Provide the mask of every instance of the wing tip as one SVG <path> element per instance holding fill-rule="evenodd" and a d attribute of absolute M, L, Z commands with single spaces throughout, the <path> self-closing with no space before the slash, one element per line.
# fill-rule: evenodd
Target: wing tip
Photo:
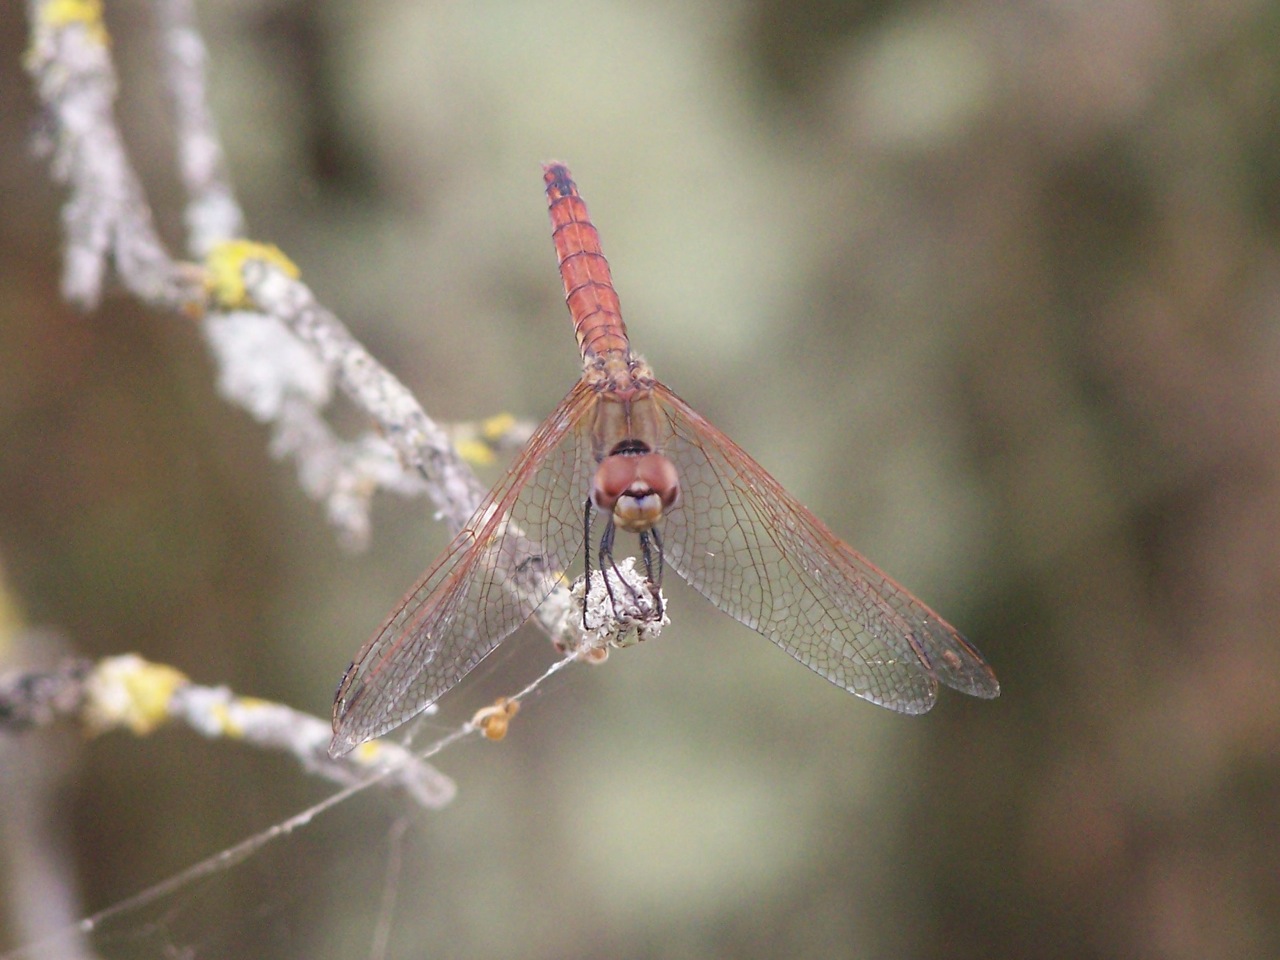
<path fill-rule="evenodd" d="M 980 699 L 991 700 L 998 698 L 1001 693 L 1001 686 L 993 671 L 989 667 L 986 673 L 978 679 L 981 683 L 974 683 L 960 691 Z"/>
<path fill-rule="evenodd" d="M 335 731 L 327 749 L 328 756 L 334 760 L 340 760 L 365 741 L 359 739 L 346 733 Z"/>

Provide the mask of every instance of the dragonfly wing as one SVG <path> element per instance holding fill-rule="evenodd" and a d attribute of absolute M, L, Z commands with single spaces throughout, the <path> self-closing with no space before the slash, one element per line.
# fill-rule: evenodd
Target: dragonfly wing
<path fill-rule="evenodd" d="M 450 689 L 526 619 L 560 581 L 582 546 L 582 503 L 590 486 L 594 463 L 581 424 L 595 397 L 581 381 L 539 428 L 503 478 L 439 558 L 358 653 L 339 685 L 334 707 L 331 752 L 335 757 L 408 721 Z"/>
<path fill-rule="evenodd" d="M 984 699 L 999 695 L 998 681 L 980 655 L 953 627 L 839 538 L 732 441 L 663 386 L 656 384 L 654 392 L 670 429 L 663 452 L 673 461 L 681 479 L 681 499 L 663 519 L 664 556 L 679 574 L 720 609 L 769 638 L 789 654 L 830 681 L 863 698 L 904 713 L 921 713 L 933 706 L 939 682 Z"/>

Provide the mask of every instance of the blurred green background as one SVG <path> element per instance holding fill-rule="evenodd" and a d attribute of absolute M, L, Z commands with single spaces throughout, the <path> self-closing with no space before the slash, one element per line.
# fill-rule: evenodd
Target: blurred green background
<path fill-rule="evenodd" d="M 600 228 L 635 343 L 663 379 L 737 441 L 834 528 L 955 622 L 991 660 L 1004 686 L 997 702 L 946 693 L 926 718 L 899 718 L 841 693 L 680 587 L 671 588 L 673 624 L 659 640 L 563 674 L 524 710 L 506 742 L 460 746 L 439 761 L 461 788 L 452 808 L 423 815 L 392 794 L 360 797 L 232 870 L 106 925 L 93 942 L 107 956 L 368 957 L 389 867 L 398 865 L 391 957 L 1275 958 L 1280 950 L 1280 5 L 1272 2 L 611 2 L 239 2 L 200 3 L 215 106 L 253 237 L 281 244 L 319 295 L 441 420 L 546 415 L 579 375 L 551 245 L 538 163 L 568 162 Z M 87 657 L 135 651 L 215 683 L 326 715 L 341 669 L 446 539 L 426 503 L 380 499 L 371 551 L 346 555 L 249 416 L 217 399 L 211 363 L 195 326 L 114 295 L 87 317 L 58 301 L 60 192 L 28 147 L 40 113 L 20 64 L 27 27 L 14 4 L 0 23 L 0 555 L 30 623 L 57 628 Z M 72 775 L 50 820 L 67 828 L 87 912 L 106 907 L 324 796 L 331 789 L 284 760 L 177 730 L 83 742 L 65 730 L 30 734 L 34 749 L 71 749 Z M 123 84 L 118 114 L 163 232 L 180 250 L 181 206 L 149 3 L 121 0 L 106 11 Z M 534 676 L 554 655 L 531 628 L 516 635 L 442 703 L 441 731 Z"/>

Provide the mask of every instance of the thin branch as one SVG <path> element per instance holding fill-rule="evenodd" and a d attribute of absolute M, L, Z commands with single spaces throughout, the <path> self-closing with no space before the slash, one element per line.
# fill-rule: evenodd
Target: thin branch
<path fill-rule="evenodd" d="M 180 310 L 201 301 L 200 273 L 182 268 L 167 253 L 154 228 L 149 207 L 128 158 L 112 113 L 118 85 L 99 3 L 66 4 L 50 0 L 28 0 L 28 11 L 33 31 L 25 62 L 46 112 L 45 134 L 37 148 L 51 156 L 53 178 L 67 185 L 71 193 L 62 213 L 66 243 L 62 287 L 64 297 L 86 310 L 98 304 L 109 262 L 127 289 L 149 304 Z"/>
<path fill-rule="evenodd" d="M 471 469 L 454 450 L 445 431 L 429 418 L 408 389 L 369 354 L 332 312 L 319 304 L 309 287 L 269 260 L 247 256 L 240 265 L 246 293 L 260 310 L 282 322 L 296 336 L 311 347 L 344 392 L 376 422 L 383 437 L 402 458 L 426 478 L 428 492 L 453 531 L 460 529 L 478 506 L 486 492 Z"/>
<path fill-rule="evenodd" d="M 273 426 L 272 451 L 295 460 L 304 490 L 324 503 L 346 546 L 359 549 L 368 542 L 370 501 L 379 488 L 410 496 L 428 492 L 454 530 L 463 526 L 484 490 L 406 389 L 369 356 L 294 276 L 288 303 L 313 308 L 273 317 L 264 303 L 279 293 L 278 285 L 255 289 L 271 273 L 259 262 L 290 263 L 275 248 L 236 239 L 244 221 L 224 171 L 223 152 L 206 103 L 205 52 L 185 0 L 159 1 L 167 77 L 173 89 L 180 172 L 188 197 L 185 213 L 189 248 L 205 258 L 201 266 L 175 260 L 164 248 L 113 117 L 117 81 L 99 3 L 28 0 L 32 39 L 25 61 L 47 115 L 46 132 L 37 148 L 52 158 L 52 175 L 70 191 L 63 217 L 67 240 L 62 289 L 67 298 L 85 310 L 97 306 L 110 267 L 127 289 L 149 305 L 197 317 L 218 363 L 220 394 Z M 342 441 L 320 413 L 330 401 L 335 379 L 382 427 L 382 434 Z M 312 351 L 296 343 L 298 337 L 310 341 Z"/>
<path fill-rule="evenodd" d="M 214 118 L 208 104 L 206 75 L 207 51 L 197 27 L 193 0 L 158 0 L 155 5 L 169 91 L 173 99 L 173 114 L 177 137 L 179 175 L 189 197 L 186 212 L 188 250 L 198 258 L 207 257 L 217 245 L 245 235 L 245 218 L 234 196 Z"/>
<path fill-rule="evenodd" d="M 435 810 L 448 804 L 457 791 L 452 780 L 404 748 L 387 740 L 369 744 L 337 762 L 326 753 L 332 732 L 329 722 L 272 702 L 236 695 L 226 688 L 197 685 L 174 667 L 149 662 L 136 655 L 121 655 L 93 663 L 79 659 L 67 660 L 52 670 L 14 672 L 0 677 L 0 729 L 16 730 L 47 725 L 61 718 L 73 719 L 94 735 L 121 728 L 143 737 L 169 722 L 180 722 L 206 737 L 237 740 L 251 745 L 292 754 L 306 770 L 345 786 L 367 780 L 371 774 L 394 767 L 386 782 L 401 787 L 420 805 Z"/>

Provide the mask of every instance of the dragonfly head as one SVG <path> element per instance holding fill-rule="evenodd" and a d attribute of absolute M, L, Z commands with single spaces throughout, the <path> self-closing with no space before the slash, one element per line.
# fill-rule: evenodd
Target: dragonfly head
<path fill-rule="evenodd" d="M 626 531 L 638 533 L 648 531 L 656 524 L 666 510 L 675 504 L 679 496 L 679 479 L 675 467 L 665 455 L 651 452 L 645 444 L 636 444 L 634 448 L 625 448 L 620 444 L 597 468 L 590 498 L 597 508 L 611 514 L 616 525 Z"/>

